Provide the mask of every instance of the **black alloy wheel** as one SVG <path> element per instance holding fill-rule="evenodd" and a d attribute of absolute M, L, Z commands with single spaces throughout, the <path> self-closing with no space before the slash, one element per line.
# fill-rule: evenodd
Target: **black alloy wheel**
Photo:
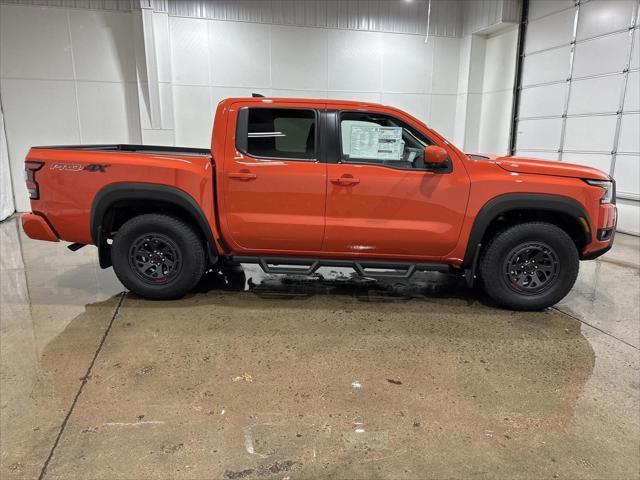
<path fill-rule="evenodd" d="M 165 235 L 156 232 L 140 236 L 132 243 L 129 254 L 129 262 L 132 269 L 143 281 L 153 284 L 160 284 L 169 282 L 174 277 L 179 274 L 182 267 L 180 251 L 175 242 Z"/>
<path fill-rule="evenodd" d="M 514 291 L 524 294 L 535 295 L 550 287 L 558 277 L 560 266 L 557 254 L 553 248 L 541 242 L 528 242 L 511 249 L 504 262 L 503 270 L 509 285 Z"/>

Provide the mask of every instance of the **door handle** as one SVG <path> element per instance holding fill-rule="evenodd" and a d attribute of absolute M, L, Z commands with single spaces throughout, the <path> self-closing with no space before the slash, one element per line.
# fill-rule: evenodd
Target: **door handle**
<path fill-rule="evenodd" d="M 257 178 L 257 175 L 248 171 L 241 171 L 239 172 L 232 172 L 228 174 L 228 178 L 244 181 L 252 180 Z"/>
<path fill-rule="evenodd" d="M 335 184 L 340 185 L 346 186 L 353 185 L 360 183 L 360 179 L 352 176 L 350 175 L 342 175 L 344 176 L 331 178 L 330 181 Z"/>

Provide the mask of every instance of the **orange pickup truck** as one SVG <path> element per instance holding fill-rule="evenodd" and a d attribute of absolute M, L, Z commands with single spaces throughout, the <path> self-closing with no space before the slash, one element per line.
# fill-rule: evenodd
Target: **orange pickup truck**
<path fill-rule="evenodd" d="M 520 158 L 465 154 L 422 122 L 400 110 L 379 104 L 319 99 L 289 99 L 256 97 L 224 99 L 217 107 L 210 150 L 136 145 L 93 145 L 31 148 L 24 169 L 33 212 L 22 215 L 23 229 L 29 237 L 40 240 L 72 242 L 71 251 L 90 243 L 97 246 L 101 268 L 113 267 L 119 279 L 130 290 L 143 297 L 160 299 L 179 298 L 195 286 L 206 269 L 240 263 L 257 263 L 268 273 L 312 274 L 321 266 L 352 267 L 359 275 L 410 277 L 414 272 L 432 270 L 465 276 L 471 286 L 476 278 L 488 295 L 504 307 L 523 310 L 540 309 L 555 304 L 570 291 L 578 275 L 579 261 L 598 258 L 612 246 L 616 222 L 615 183 L 609 175 L 595 169 L 577 165 Z"/>

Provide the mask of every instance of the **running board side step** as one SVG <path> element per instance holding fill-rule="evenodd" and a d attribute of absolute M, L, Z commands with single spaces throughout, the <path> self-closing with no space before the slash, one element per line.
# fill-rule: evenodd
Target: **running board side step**
<path fill-rule="evenodd" d="M 410 278 L 416 271 L 436 271 L 446 273 L 452 272 L 449 264 L 371 261 L 333 260 L 329 259 L 286 257 L 265 257 L 243 256 L 232 256 L 229 260 L 239 263 L 245 263 L 258 264 L 266 274 L 289 274 L 310 275 L 322 267 L 332 267 L 353 268 L 361 276 L 371 277 Z"/>

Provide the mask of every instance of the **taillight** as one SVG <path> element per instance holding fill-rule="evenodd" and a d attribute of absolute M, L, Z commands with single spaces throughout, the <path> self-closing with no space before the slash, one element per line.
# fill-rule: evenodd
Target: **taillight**
<path fill-rule="evenodd" d="M 44 162 L 34 161 L 25 161 L 25 178 L 26 184 L 30 199 L 39 199 L 39 188 L 38 184 L 36 180 L 36 172 L 44 166 Z"/>

